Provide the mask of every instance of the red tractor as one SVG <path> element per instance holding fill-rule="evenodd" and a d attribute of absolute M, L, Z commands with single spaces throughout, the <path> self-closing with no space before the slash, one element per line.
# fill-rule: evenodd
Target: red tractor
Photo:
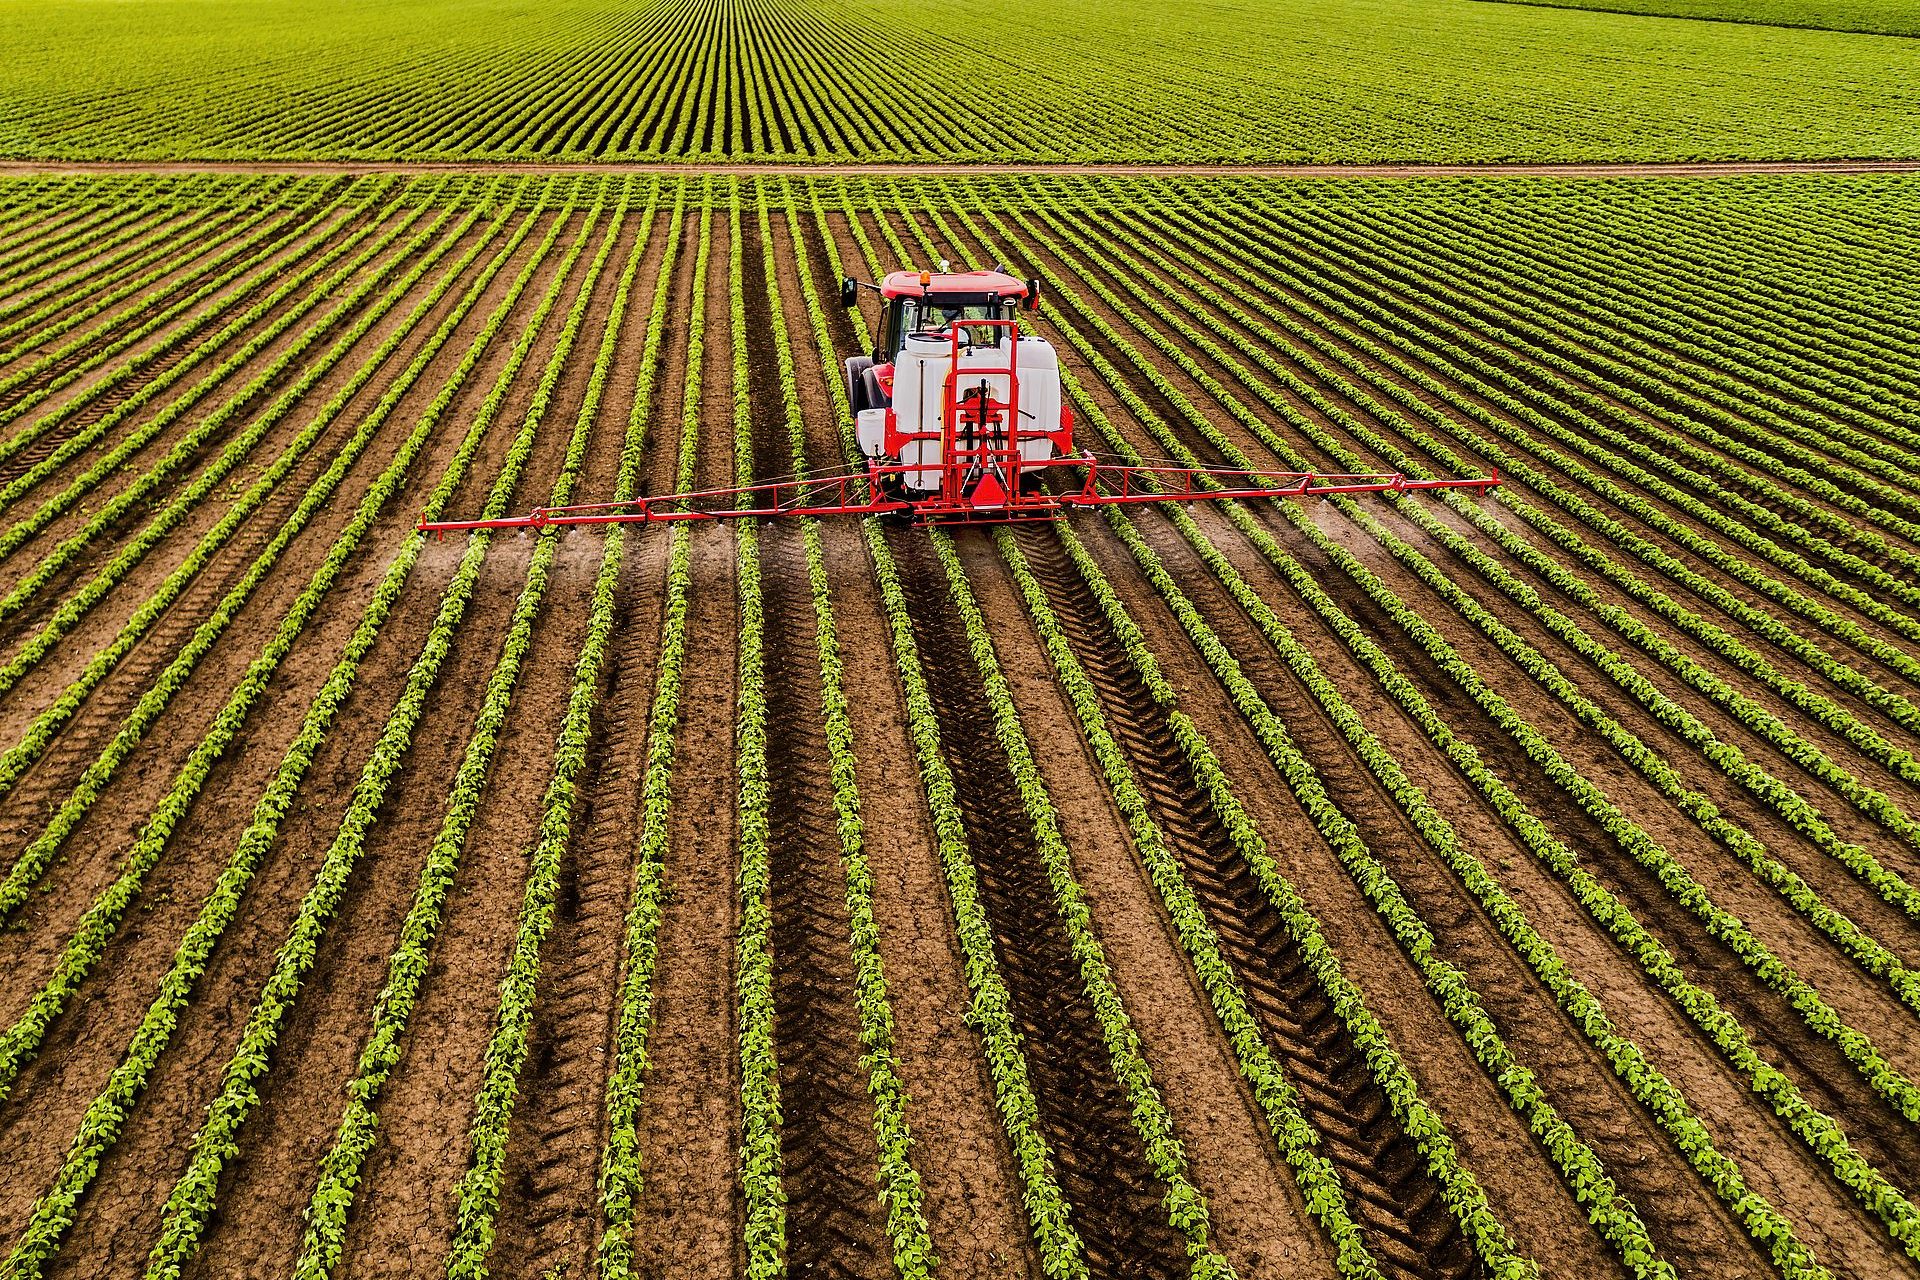
<path fill-rule="evenodd" d="M 846 279 L 841 301 L 854 308 L 863 289 L 885 299 L 875 351 L 846 360 L 847 387 L 863 468 L 749 486 L 541 509 L 524 516 L 490 520 L 422 522 L 420 529 L 434 532 L 572 524 L 647 523 L 802 515 L 885 515 L 916 523 L 975 523 L 1052 518 L 1073 507 L 1229 498 L 1268 498 L 1444 488 L 1487 489 L 1499 478 L 1412 481 L 1397 473 L 1359 474 L 1273 473 L 1105 461 L 1074 447 L 1072 410 L 1063 397 L 1057 354 L 1045 338 L 1021 331 L 1020 312 L 1038 308 L 1040 284 L 999 271 L 895 271 L 878 285 Z"/>

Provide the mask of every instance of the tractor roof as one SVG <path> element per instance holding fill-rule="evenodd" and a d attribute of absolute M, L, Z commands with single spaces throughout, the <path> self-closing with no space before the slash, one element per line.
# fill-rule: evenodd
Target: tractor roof
<path fill-rule="evenodd" d="M 993 271 L 973 271 L 953 273 L 932 273 L 925 291 L 933 295 L 956 294 L 974 295 L 995 294 L 1003 298 L 1020 298 L 1026 296 L 1027 288 L 1024 282 L 1005 273 Z M 885 297 L 919 296 L 922 291 L 919 271 L 896 271 L 886 275 L 881 284 L 881 290 Z"/>

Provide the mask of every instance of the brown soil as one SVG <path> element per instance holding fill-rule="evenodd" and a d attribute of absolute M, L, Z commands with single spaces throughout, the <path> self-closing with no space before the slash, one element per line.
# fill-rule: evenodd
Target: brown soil
<path fill-rule="evenodd" d="M 686 665 L 673 771 L 673 795 L 664 876 L 668 894 L 661 920 L 648 1074 L 639 1121 L 644 1180 L 635 1210 L 634 1249 L 671 1275 L 716 1278 L 737 1273 L 743 1254 L 738 1168 L 741 1134 L 734 950 L 739 908 L 736 887 L 737 780 L 735 766 L 737 619 L 733 590 L 735 546 L 727 529 L 698 525 L 690 531 L 692 552 Z M 732 474 L 732 365 L 728 333 L 727 230 L 724 215 L 713 219 L 699 400 L 703 427 L 695 469 L 696 487 L 727 484 Z M 690 215 L 681 254 L 689 279 L 676 296 L 690 299 L 699 221 Z M 660 395 L 673 409 L 667 420 L 677 429 L 685 378 L 682 363 L 679 377 L 662 379 Z"/>

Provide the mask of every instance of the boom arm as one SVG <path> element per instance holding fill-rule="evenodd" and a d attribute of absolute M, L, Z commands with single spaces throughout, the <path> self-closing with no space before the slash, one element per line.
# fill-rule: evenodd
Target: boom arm
<path fill-rule="evenodd" d="M 521 529 L 571 525 L 643 524 L 786 517 L 860 516 L 909 512 L 925 523 L 967 523 L 1052 518 L 1074 508 L 1163 502 L 1306 497 L 1383 492 L 1397 493 L 1439 489 L 1470 489 L 1482 492 L 1499 484 L 1498 476 L 1414 481 L 1399 473 L 1266 473 L 1241 470 L 1102 463 L 1088 455 L 1049 461 L 1048 468 L 1083 468 L 1085 481 L 1077 491 L 1020 494 L 992 507 L 882 497 L 883 479 L 922 469 L 896 465 L 819 477 L 606 502 L 537 509 L 520 516 L 462 521 L 421 521 L 418 529 L 436 534 L 484 529 Z"/>

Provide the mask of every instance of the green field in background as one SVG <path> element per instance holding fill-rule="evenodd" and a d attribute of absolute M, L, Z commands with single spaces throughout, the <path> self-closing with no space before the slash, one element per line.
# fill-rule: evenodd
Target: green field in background
<path fill-rule="evenodd" d="M 987 0 L 962 7 L 925 0 L 658 0 L 632 7 L 587 0 L 333 0 L 297 4 L 284 0 L 0 0 L 0 155 L 168 158 L 348 157 L 910 159 L 1157 162 L 1579 161 L 1920 156 L 1920 43 L 1905 39 L 1714 22 L 1650 22 L 1642 17 L 1470 0 L 1309 0 L 1183 4 L 1177 18 L 1143 0 L 1065 0 L 1042 6 Z M 1745 0 L 1741 8 L 1785 8 L 1788 0 Z"/>

